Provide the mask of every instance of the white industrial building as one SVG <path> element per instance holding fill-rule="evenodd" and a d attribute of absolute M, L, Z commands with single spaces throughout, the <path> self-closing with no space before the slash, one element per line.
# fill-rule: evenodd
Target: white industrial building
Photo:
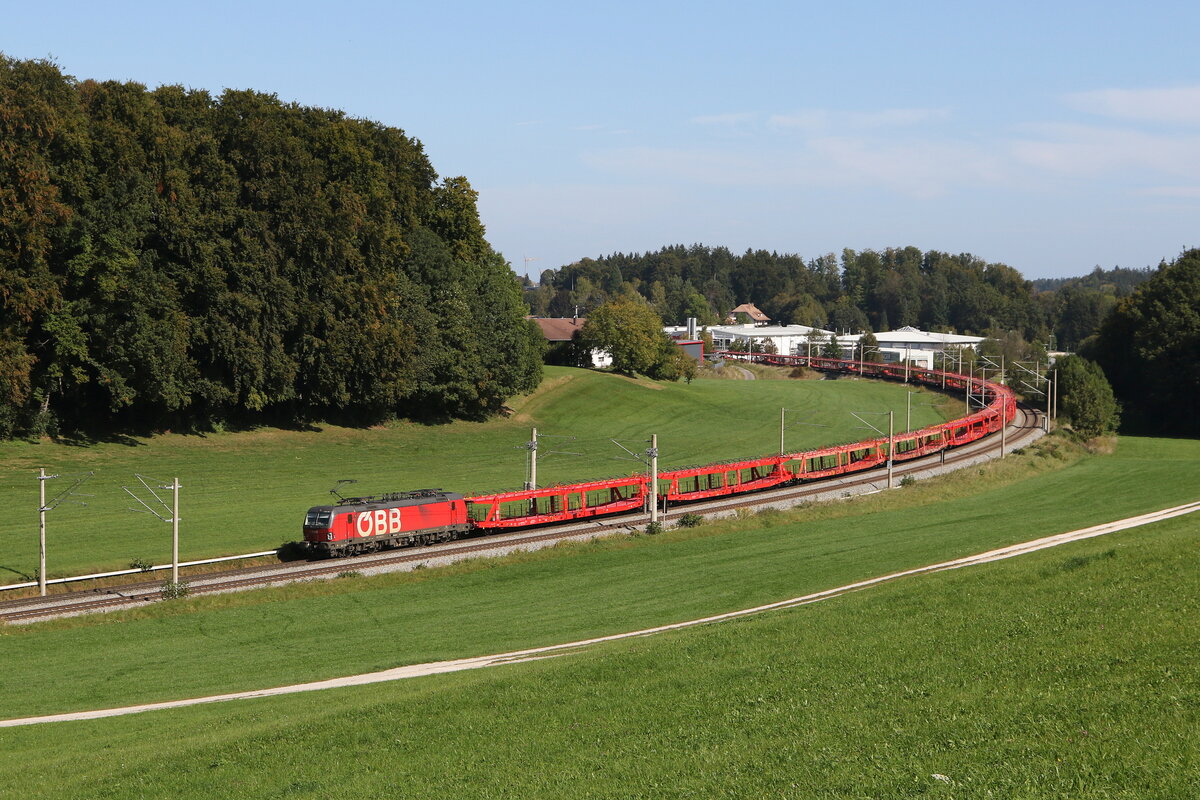
<path fill-rule="evenodd" d="M 753 340 L 755 350 L 768 341 L 775 353 L 791 355 L 809 355 L 809 334 L 815 330 L 819 340 L 812 345 L 814 353 L 828 341 L 832 331 L 799 325 L 722 324 L 707 327 L 716 350 L 733 350 L 748 351 Z M 664 328 L 666 333 L 674 338 L 695 338 L 698 334 L 695 328 L 687 326 L 671 326 Z"/>
<path fill-rule="evenodd" d="M 829 340 L 832 331 L 801 325 L 769 325 L 753 324 L 724 324 L 707 327 L 716 350 L 748 351 L 752 340 L 756 349 L 768 341 L 773 352 L 786 355 L 817 355 Z M 976 348 L 985 337 L 921 331 L 909 325 L 899 329 L 875 334 L 882 360 L 886 363 L 909 362 L 917 366 L 933 368 L 937 353 L 964 348 Z M 844 358 L 853 358 L 862 334 L 846 334 L 836 336 Z M 693 320 L 689 320 L 689 326 L 672 326 L 663 329 L 674 338 L 696 339 L 698 333 Z"/>
<path fill-rule="evenodd" d="M 968 348 L 974 350 L 985 337 L 922 331 L 910 326 L 906 326 L 893 331 L 874 333 L 879 349 L 885 363 L 893 363 L 906 361 L 918 366 L 933 368 L 936 354 L 947 351 Z M 848 358 L 857 346 L 862 334 L 838 336 L 838 340 Z"/>

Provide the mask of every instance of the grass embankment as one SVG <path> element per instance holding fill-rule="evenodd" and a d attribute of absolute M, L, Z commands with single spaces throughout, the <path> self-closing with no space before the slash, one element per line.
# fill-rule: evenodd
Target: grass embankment
<path fill-rule="evenodd" d="M 0 731 L 0 785 L 20 797 L 286 796 L 291 797 L 729 797 L 1190 798 L 1200 778 L 1200 691 L 1193 651 L 1199 633 L 1196 519 L 1187 517 L 994 564 L 910 579 L 794 610 L 605 647 L 545 662 L 359 688 L 89 722 Z M 752 573 L 786 593 L 814 583 L 842 583 L 855 565 L 884 547 L 889 569 L 928 559 L 950 537 L 950 550 L 983 549 L 999 525 L 1019 528 L 1023 538 L 1195 498 L 1198 442 L 1123 440 L 1115 456 L 1091 458 L 963 498 L 926 505 L 912 499 L 932 486 L 891 494 L 913 506 L 902 511 L 838 516 L 854 504 L 833 508 L 826 523 L 754 525 L 735 535 L 646 539 L 620 551 L 586 551 L 555 562 L 582 583 L 568 595 L 541 562 L 423 583 L 424 591 L 451 584 L 478 605 L 455 623 L 476 637 L 474 615 L 488 616 L 493 599 L 508 603 L 506 637 L 537 639 L 552 605 L 572 618 L 616 600 L 624 617 L 658 597 L 692 615 L 710 589 L 750 596 L 747 573 L 707 559 L 718 542 L 728 552 L 757 553 L 746 563 L 761 569 L 783 560 L 782 574 Z M 343 629 L 364 628 L 377 651 L 393 649 L 420 633 L 427 606 L 393 622 L 385 609 L 402 597 L 384 588 L 322 601 Z M 278 611 L 262 605 L 257 628 L 276 628 L 277 646 L 295 642 L 292 656 L 314 671 L 331 652 L 312 651 L 300 618 L 284 631 Z M 161 619 L 142 633 L 163 636 L 159 656 L 180 646 L 168 634 L 181 620 Z M 15 636 L 62 653 L 69 644 L 43 630 Z M 226 635 L 204 615 L 196 627 L 219 650 Z M 620 569 L 627 558 L 654 586 L 640 586 Z M 789 548 L 808 538 L 822 543 L 803 560 Z M 144 654 L 130 652 L 126 669 L 145 671 Z M 627 603 L 620 590 L 595 593 L 612 580 L 634 596 Z M 110 634 L 140 625 L 96 625 Z"/>
<path fill-rule="evenodd" d="M 185 560 L 270 549 L 298 538 L 305 509 L 330 500 L 328 491 L 339 478 L 358 479 L 343 492 L 360 495 L 434 486 L 465 492 L 481 492 L 521 486 L 528 452 L 520 448 L 535 425 L 543 436 L 538 469 L 540 485 L 632 473 L 642 468 L 609 441 L 614 438 L 633 450 L 643 449 L 650 433 L 658 433 L 662 468 L 775 452 L 778 446 L 779 407 L 790 408 L 787 445 L 798 449 L 869 437 L 847 410 L 906 412 L 906 386 L 866 381 L 806 381 L 736 382 L 715 380 L 662 384 L 579 370 L 549 368 L 544 386 L 530 396 L 514 400 L 515 415 L 482 423 L 461 422 L 431 426 L 404 423 L 371 430 L 319 426 L 315 431 L 264 430 L 196 436 L 170 435 L 76 446 L 48 441 L 0 443 L 0 504 L 9 511 L 0 518 L 0 584 L 32 579 L 37 563 L 37 467 L 53 473 L 97 472 L 81 490 L 87 509 L 66 502 L 48 515 L 48 576 L 53 577 L 126 567 L 135 559 L 161 564 L 170 560 L 170 527 L 147 515 L 128 512 L 136 503 L 121 490 L 122 484 L 138 488 L 134 472 L 166 482 L 177 475 L 181 482 L 181 556 Z M 913 400 L 914 427 L 961 415 L 963 403 L 926 392 Z M 66 478 L 47 482 L 50 496 L 66 487 Z M 921 403 L 945 400 L 937 409 Z"/>
<path fill-rule="evenodd" d="M 1055 439 L 1025 455 L 982 470 L 846 503 L 822 505 L 793 514 L 775 512 L 652 538 L 625 538 L 506 559 L 502 569 L 493 561 L 462 564 L 451 568 L 180 601 L 131 612 L 50 622 L 0 633 L 0 691 L 6 716 L 31 715 L 252 689 L 382 669 L 403 664 L 485 654 L 641 628 L 769 602 L 1193 500 L 1200 481 L 1200 446 L 1197 442 L 1126 439 L 1113 456 L 1083 458 L 1056 470 L 1062 440 Z"/>

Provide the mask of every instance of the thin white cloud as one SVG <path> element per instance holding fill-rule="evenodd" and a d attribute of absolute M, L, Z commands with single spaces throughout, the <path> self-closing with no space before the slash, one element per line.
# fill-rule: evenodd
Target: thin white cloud
<path fill-rule="evenodd" d="M 584 163 L 599 170 L 624 176 L 650 176 L 684 182 L 715 185 L 757 185 L 769 180 L 769 175 L 763 172 L 761 163 L 753 157 L 736 151 L 711 148 L 665 148 L 640 146 L 592 151 L 583 155 Z"/>
<path fill-rule="evenodd" d="M 566 226 L 571 232 L 582 233 L 622 225 L 647 217 L 656 209 L 671 207 L 679 201 L 676 190 L 662 186 L 572 184 L 553 185 L 492 186 L 481 188 L 479 202 L 481 213 L 486 213 L 489 222 L 508 227 L 536 227 L 542 224 L 549 232 Z"/>
<path fill-rule="evenodd" d="M 1200 86 L 1162 89 L 1108 89 L 1068 94 L 1064 100 L 1071 107 L 1085 112 L 1118 119 L 1175 124 L 1200 125 Z"/>
<path fill-rule="evenodd" d="M 947 119 L 951 116 L 948 109 L 909 108 L 905 109 L 886 109 L 875 111 L 835 111 L 820 109 L 808 109 L 786 114 L 775 114 L 769 118 L 768 123 L 771 127 L 779 129 L 797 129 L 810 131 L 843 130 L 859 131 L 914 126 Z"/>
<path fill-rule="evenodd" d="M 721 114 L 696 116 L 689 120 L 692 124 L 722 126 L 737 125 L 755 120 L 755 114 L 748 112 L 734 112 Z"/>
<path fill-rule="evenodd" d="M 1079 125 L 1040 125 L 1027 128 L 1033 135 L 1011 142 L 1011 154 L 1018 163 L 1053 173 L 1078 176 L 1092 176 L 1121 171 L 1169 176 L 1184 181 L 1200 180 L 1200 135 L 1183 136 Z"/>
<path fill-rule="evenodd" d="M 934 140 L 885 141 L 872 139 L 826 137 L 809 142 L 813 158 L 822 165 L 826 181 L 835 185 L 876 186 L 917 198 L 928 198 L 943 195 L 955 189 L 984 185 L 998 186 L 1008 184 L 1011 176 L 1003 161 L 992 152 L 974 143 L 938 139 Z"/>
<path fill-rule="evenodd" d="M 871 139 L 839 137 L 812 138 L 800 148 L 782 149 L 655 148 L 651 147 L 617 148 L 586 153 L 584 162 L 599 170 L 624 177 L 695 185 L 743 187 L 877 188 L 890 190 L 906 196 L 924 198 L 940 195 L 952 189 L 981 182 L 1001 185 L 1010 179 L 1002 161 L 975 145 L 946 141 L 885 142 Z"/>
<path fill-rule="evenodd" d="M 1154 187 L 1148 187 L 1138 191 L 1137 194 L 1145 196 L 1185 199 L 1200 199 L 1200 186 L 1158 186 Z"/>
<path fill-rule="evenodd" d="M 598 148 L 581 154 L 582 163 L 601 173 L 650 185 L 670 186 L 683 192 L 689 187 L 750 187 L 770 190 L 825 189 L 880 192 L 923 200 L 960 192 L 1003 190 L 1029 195 L 1062 190 L 1064 179 L 1105 183 L 1111 191 L 1179 200 L 1195 198 L 1200 181 L 1200 133 L 1139 130 L 1117 125 L 1027 124 L 986 136 L 954 135 L 948 126 L 936 124 L 953 116 L 948 109 L 911 108 L 851 112 L 811 109 L 766 117 L 735 113 L 692 118 L 693 123 L 730 126 L 758 120 L 767 124 L 744 128 L 738 142 L 713 141 L 689 146 L 641 146 Z M 1096 107 L 1117 108 L 1121 103 L 1096 101 Z M 1149 114 L 1153 104 L 1145 96 L 1141 114 Z M 1169 95 L 1175 102 L 1191 97 L 1174 92 Z M 1087 93 L 1094 100 L 1112 93 Z"/>

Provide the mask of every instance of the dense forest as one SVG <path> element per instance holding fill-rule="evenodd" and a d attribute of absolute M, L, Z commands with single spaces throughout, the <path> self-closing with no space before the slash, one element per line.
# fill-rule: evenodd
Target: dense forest
<path fill-rule="evenodd" d="M 1141 284 L 1153 276 L 1156 270 L 1148 267 L 1138 269 L 1117 267 L 1107 270 L 1097 266 L 1089 274 L 1077 277 L 1033 279 L 1032 284 L 1036 291 L 1057 291 L 1069 286 L 1100 291 L 1118 298 L 1128 296 Z M 1166 265 L 1160 264 L 1159 268 Z"/>
<path fill-rule="evenodd" d="M 289 424 L 320 417 L 369 422 L 389 416 L 478 416 L 498 409 L 507 397 L 538 385 L 543 341 L 524 316 L 520 285 L 503 259 L 485 241 L 472 189 L 465 178 L 439 179 L 418 141 L 393 128 L 333 111 L 284 103 L 268 93 L 228 90 L 217 98 L 202 90 L 73 79 L 48 62 L 11 60 L 0 54 L 0 436 L 86 427 L 90 421 L 119 428 L 204 427 L 241 421 Z"/>
<path fill-rule="evenodd" d="M 1104 317 L 1098 333 L 1083 343 L 1080 354 L 1099 363 L 1124 409 L 1127 429 L 1173 435 L 1200 436 L 1200 416 L 1196 412 L 1200 395 L 1200 250 L 1194 249 L 1185 252 L 1170 264 L 1165 264 L 1149 279 L 1124 298 Z"/>
<path fill-rule="evenodd" d="M 595 307 L 620 293 L 624 284 L 643 295 L 668 324 L 681 324 L 688 316 L 713 324 L 739 303 L 753 302 L 775 321 L 854 332 L 887 330 L 909 325 L 928 330 L 948 330 L 979 335 L 1014 332 L 1028 341 L 1052 345 L 1052 349 L 1074 349 L 1088 336 L 1096 332 L 1105 314 L 1136 285 L 1154 274 L 1149 270 L 1098 270 L 1085 278 L 1061 279 L 1043 291 L 1011 267 L 964 254 L 955 255 L 911 247 L 858 251 L 850 250 L 806 260 L 799 256 L 758 250 L 737 255 L 722 247 L 676 245 L 646 254 L 613 254 L 542 272 L 539 284 L 527 286 L 526 296 L 535 315 L 566 316 Z"/>

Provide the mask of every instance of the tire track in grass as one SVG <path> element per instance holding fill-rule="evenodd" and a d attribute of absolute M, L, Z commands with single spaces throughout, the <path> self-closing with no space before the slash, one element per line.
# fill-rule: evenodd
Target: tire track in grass
<path fill-rule="evenodd" d="M 123 707 L 4 720 L 0 720 L 0 727 L 6 727 L 103 718 L 210 703 L 258 698 L 355 686 L 545 659 L 576 652 L 594 645 L 730 620 L 774 610 L 792 608 L 821 601 L 902 578 L 993 562 L 1157 522 L 1200 511 L 1200 500 L 1186 504 L 1078 530 L 1054 535 L 953 560 L 902 571 L 782 601 L 682 622 L 573 642 L 490 655 L 404 666 L 376 672 L 280 687 Z"/>

